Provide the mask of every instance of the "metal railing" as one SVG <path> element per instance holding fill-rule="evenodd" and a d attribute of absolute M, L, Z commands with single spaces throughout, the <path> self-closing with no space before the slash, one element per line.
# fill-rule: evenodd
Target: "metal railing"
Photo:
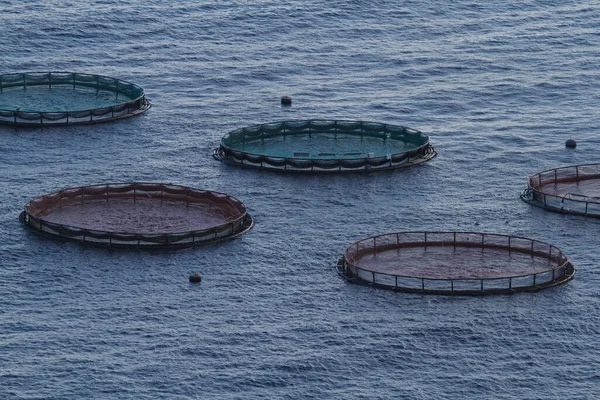
<path fill-rule="evenodd" d="M 15 109 L 0 109 L 0 123 L 4 124 L 30 126 L 65 125 L 88 124 L 109 121 L 136 115 L 148 110 L 151 106 L 144 93 L 142 88 L 132 83 L 105 76 L 65 72 L 42 72 L 38 73 L 24 73 L 0 75 L 0 94 L 7 90 L 24 89 L 28 87 L 36 87 L 84 89 L 97 93 L 101 90 L 114 93 L 116 101 L 121 95 L 124 101 L 116 105 L 91 109 L 55 111 L 42 110 L 26 111 Z"/>
<path fill-rule="evenodd" d="M 571 280 L 575 273 L 574 267 L 559 249 L 546 243 L 522 237 L 472 232 L 400 232 L 371 237 L 357 241 L 348 247 L 336 267 L 339 274 L 350 281 L 398 291 L 435 294 L 466 295 L 509 293 L 520 291 L 535 291 Z M 490 248 L 504 250 L 509 253 L 514 251 L 549 260 L 549 266 L 546 270 L 500 277 L 484 277 L 460 278 L 421 276 L 417 274 L 394 274 L 361 267 L 357 264 L 361 257 L 367 254 L 375 254 L 379 251 L 416 247 L 439 246 L 477 248 Z"/>
<path fill-rule="evenodd" d="M 287 121 L 256 125 L 238 129 L 228 133 L 222 138 L 220 146 L 212 153 L 215 159 L 250 167 L 295 172 L 337 172 L 366 171 L 398 168 L 410 166 L 432 159 L 438 154 L 429 142 L 429 138 L 420 131 L 400 126 L 373 122 L 339 120 L 301 120 L 299 121 Z M 292 157 L 284 156 L 280 157 L 245 151 L 238 148 L 246 142 L 278 137 L 301 135 L 308 135 L 310 138 L 313 134 L 344 135 L 363 137 L 367 136 L 379 138 L 383 141 L 394 140 L 415 145 L 410 150 L 389 154 L 376 156 L 370 152 L 336 154 L 329 152 L 320 154 L 316 157 L 303 153 L 297 153 Z"/>
<path fill-rule="evenodd" d="M 21 221 L 34 232 L 47 236 L 104 246 L 117 247 L 185 247 L 209 243 L 238 236 L 250 229 L 254 223 L 243 204 L 229 195 L 217 192 L 198 190 L 176 185 L 134 182 L 125 184 L 106 184 L 64 189 L 58 192 L 29 201 L 20 216 Z M 112 198 L 128 198 L 134 200 L 151 198 L 172 201 L 176 200 L 186 204 L 209 202 L 210 206 L 222 207 L 218 204 L 225 204 L 237 212 L 236 216 L 223 224 L 205 229 L 171 233 L 146 234 L 121 231 L 107 231 L 82 228 L 46 221 L 42 216 L 45 210 L 70 204 L 92 200 L 108 200 Z"/>
<path fill-rule="evenodd" d="M 600 164 L 586 164 L 563 167 L 543 171 L 528 178 L 528 186 L 521 194 L 521 198 L 525 201 L 535 206 L 541 207 L 550 211 L 596 217 L 600 217 L 600 198 L 579 193 L 566 193 L 562 195 L 546 192 L 543 189 L 545 185 L 553 185 L 563 183 L 580 182 L 586 180 L 600 180 Z"/>

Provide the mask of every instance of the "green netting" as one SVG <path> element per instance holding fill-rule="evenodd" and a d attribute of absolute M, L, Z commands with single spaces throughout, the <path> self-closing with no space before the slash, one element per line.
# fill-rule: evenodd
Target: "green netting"
<path fill-rule="evenodd" d="M 215 158 L 236 164 L 260 168 L 291 171 L 336 172 L 399 168 L 412 165 L 429 160 L 437 154 L 429 142 L 428 136 L 419 131 L 404 127 L 374 122 L 339 120 L 303 120 L 299 121 L 285 121 L 255 125 L 234 130 L 223 137 L 219 148 L 215 150 Z"/>
<path fill-rule="evenodd" d="M 34 126 L 82 124 L 106 121 L 137 115 L 149 109 L 151 105 L 146 98 L 142 88 L 132 83 L 104 76 L 64 72 L 38 72 L 0 75 L 0 123 L 6 124 Z"/>

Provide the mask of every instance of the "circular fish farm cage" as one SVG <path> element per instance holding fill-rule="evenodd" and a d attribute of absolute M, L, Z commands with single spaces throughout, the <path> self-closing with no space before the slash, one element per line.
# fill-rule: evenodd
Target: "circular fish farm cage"
<path fill-rule="evenodd" d="M 74 241 L 87 244 L 110 247 L 149 248 L 178 248 L 207 244 L 234 238 L 245 233 L 253 227 L 254 223 L 242 202 L 226 194 L 170 184 L 152 183 L 116 183 L 69 188 L 31 200 L 20 215 L 21 222 L 32 231 L 44 236 Z"/>
<path fill-rule="evenodd" d="M 322 173 L 333 172 L 353 172 L 395 169 L 422 163 L 431 159 L 437 155 L 427 136 L 419 131 L 401 126 L 372 122 L 337 120 L 301 120 L 267 123 L 241 128 L 228 133 L 222 139 L 219 147 L 213 153 L 215 159 L 241 166 L 281 171 Z"/>
<path fill-rule="evenodd" d="M 528 178 L 528 186 L 520 196 L 523 200 L 535 206 L 551 211 L 562 213 L 600 217 L 600 164 L 584 164 L 557 168 L 540 172 Z"/>
<path fill-rule="evenodd" d="M 89 124 L 115 120 L 138 115 L 149 109 L 151 105 L 145 96 L 143 89 L 135 84 L 106 76 L 65 72 L 36 72 L 32 73 L 19 73 L 0 75 L 0 123 L 19 126 L 47 126 Z"/>
<path fill-rule="evenodd" d="M 463 232 L 400 232 L 366 238 L 349 245 L 336 265 L 337 273 L 348 281 L 403 292 L 450 295 L 469 295 L 506 294 L 524 291 L 533 292 L 569 281 L 575 275 L 575 269 L 559 249 L 552 245 L 526 238 L 494 234 Z"/>

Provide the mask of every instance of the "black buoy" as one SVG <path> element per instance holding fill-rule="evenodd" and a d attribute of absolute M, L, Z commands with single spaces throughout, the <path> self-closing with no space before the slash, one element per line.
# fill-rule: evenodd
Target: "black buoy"
<path fill-rule="evenodd" d="M 281 99 L 281 104 L 284 105 L 290 105 L 292 104 L 292 100 L 291 97 L 287 96 L 283 96 Z"/>
<path fill-rule="evenodd" d="M 192 283 L 198 283 L 202 281 L 202 276 L 198 274 L 193 274 L 189 276 L 189 281 Z"/>
<path fill-rule="evenodd" d="M 568 148 L 576 148 L 576 141 L 573 139 L 569 139 L 565 142 L 565 146 Z"/>

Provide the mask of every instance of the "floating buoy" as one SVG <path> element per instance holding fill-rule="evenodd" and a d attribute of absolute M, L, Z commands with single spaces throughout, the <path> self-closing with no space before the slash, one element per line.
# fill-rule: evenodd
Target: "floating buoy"
<path fill-rule="evenodd" d="M 197 283 L 202 281 L 202 276 L 198 274 L 193 274 L 189 276 L 189 281 L 192 283 Z"/>
<path fill-rule="evenodd" d="M 569 139 L 565 142 L 565 146 L 568 148 L 575 148 L 576 146 L 577 145 L 575 140 L 573 139 Z"/>
<path fill-rule="evenodd" d="M 281 104 L 284 105 L 290 105 L 292 104 L 292 100 L 291 97 L 287 96 L 283 96 L 281 99 Z"/>

